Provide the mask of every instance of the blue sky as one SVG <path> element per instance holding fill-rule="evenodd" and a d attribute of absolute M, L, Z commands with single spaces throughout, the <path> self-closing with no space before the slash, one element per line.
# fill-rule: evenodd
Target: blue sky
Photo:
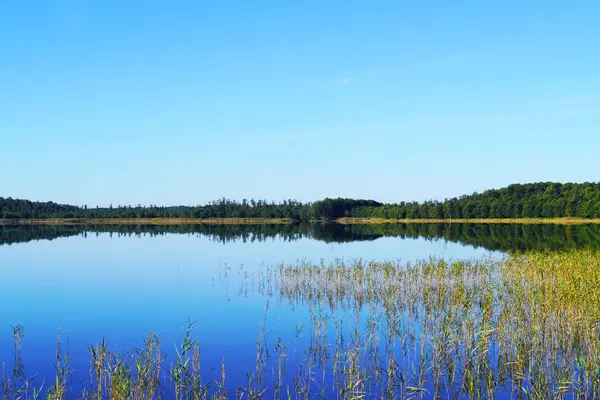
<path fill-rule="evenodd" d="M 54 1 L 0 2 L 0 196 L 83 204 L 199 204 L 219 197 L 314 200 L 328 196 L 371 198 L 386 201 L 441 199 L 519 182 L 546 181 L 597 181 L 600 168 L 600 76 L 599 27 L 600 3 L 593 1 L 417 2 L 385 1 Z"/>

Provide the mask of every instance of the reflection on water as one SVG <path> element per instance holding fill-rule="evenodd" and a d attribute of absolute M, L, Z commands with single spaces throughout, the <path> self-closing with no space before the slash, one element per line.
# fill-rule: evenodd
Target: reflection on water
<path fill-rule="evenodd" d="M 589 368 L 597 366 L 597 325 L 583 326 L 581 321 L 597 321 L 597 278 L 597 256 L 585 252 L 555 261 L 551 257 L 565 257 L 562 253 L 550 252 L 536 262 L 537 270 L 515 262 L 508 271 L 497 251 L 598 248 L 600 233 L 598 225 L 473 225 L 457 224 L 340 225 L 305 224 L 301 225 L 63 226 L 0 226 L 0 352 L 0 362 L 5 361 L 11 372 L 14 348 L 9 325 L 25 325 L 22 355 L 27 376 L 39 373 L 37 384 L 54 380 L 56 357 L 56 331 L 61 328 L 71 359 L 73 398 L 87 386 L 90 363 L 89 346 L 106 338 L 110 352 L 124 354 L 142 346 L 149 329 L 159 335 L 169 363 L 174 360 L 174 343 L 180 343 L 187 318 L 198 321 L 192 337 L 200 343 L 204 384 L 210 384 L 211 393 L 216 395 L 224 361 L 229 398 L 235 398 L 235 388 L 249 388 L 257 393 L 269 386 L 268 397 L 285 397 L 288 386 L 296 397 L 360 397 L 430 398 L 437 392 L 443 398 L 458 398 L 473 391 L 509 397 L 522 389 L 552 391 L 557 377 L 584 379 L 570 386 L 598 392 Z M 470 263 L 444 264 L 448 260 L 483 259 L 488 256 L 492 264 Z M 430 267 L 406 270 L 406 262 L 425 259 Z M 557 370 L 541 369 L 552 356 L 562 360 Z M 172 381 L 166 364 L 160 384 L 166 391 Z M 372 261 L 403 260 L 399 263 L 368 263 Z M 522 375 L 531 365 L 536 376 Z M 481 377 L 490 377 L 489 385 L 481 386 Z M 532 387 L 532 381 L 545 383 L 542 389 Z M 593 364 L 580 365 L 571 361 L 580 359 Z M 536 337 L 537 343 L 520 339 Z M 557 267 L 547 271 L 546 264 Z M 519 388 L 517 379 L 525 379 Z"/>
<path fill-rule="evenodd" d="M 218 242 L 225 243 L 237 241 L 248 242 L 264 241 L 276 239 L 288 242 L 303 239 L 311 239 L 328 243 L 339 243 L 359 241 L 370 241 L 385 237 L 437 239 L 483 248 L 487 250 L 508 252 L 534 250 L 557 250 L 591 248 L 600 248 L 600 225 L 593 224 L 571 225 L 539 224 L 391 224 L 369 225 L 313 224 L 292 224 L 290 225 L 46 225 L 24 226 L 4 225 L 0 226 L 0 245 L 40 240 L 50 240 L 62 237 L 91 235 L 101 233 L 108 233 L 118 235 L 144 235 L 155 236 L 169 234 L 182 234 L 203 236 Z"/>

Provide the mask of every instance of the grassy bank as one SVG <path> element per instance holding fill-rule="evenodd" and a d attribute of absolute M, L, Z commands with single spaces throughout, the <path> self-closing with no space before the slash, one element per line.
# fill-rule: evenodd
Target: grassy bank
<path fill-rule="evenodd" d="M 219 365 L 206 365 L 201 362 L 201 348 L 189 326 L 173 357 L 168 358 L 162 353 L 159 336 L 150 333 L 140 348 L 129 354 L 113 353 L 104 340 L 89 347 L 89 371 L 72 371 L 60 338 L 55 362 L 56 376 L 46 387 L 28 377 L 33 376 L 21 358 L 24 328 L 14 326 L 14 367 L 6 366 L 2 384 L 3 399 L 41 398 L 56 399 L 205 399 L 320 398 L 351 399 L 497 398 L 549 399 L 560 398 L 600 399 L 600 254 L 589 250 L 552 253 L 531 253 L 502 259 L 449 262 L 432 259 L 410 264 L 354 261 L 349 263 L 285 265 L 263 269 L 240 286 L 240 296 L 253 290 L 266 297 L 263 327 L 258 328 L 256 346 L 244 350 L 255 356 L 256 365 L 248 365 L 243 385 L 231 388 L 228 366 L 236 363 L 235 359 L 223 359 Z M 297 321 L 295 334 L 283 337 L 268 311 L 270 302 L 309 309 L 309 321 Z M 88 379 L 90 384 L 81 393 L 73 393 L 69 383 Z"/>
<path fill-rule="evenodd" d="M 445 224 L 452 223 L 475 224 L 562 224 L 566 225 L 571 224 L 600 224 L 600 219 L 566 218 L 497 218 L 475 219 L 393 219 L 371 218 L 342 218 L 335 221 L 341 224 L 397 224 L 424 223 L 437 224 L 441 223 Z"/>
<path fill-rule="evenodd" d="M 0 219 L 0 225 L 183 225 L 216 224 L 245 225 L 254 224 L 288 224 L 292 222 L 292 219 L 274 218 L 220 218 L 206 219 L 184 218 L 142 218 L 106 219 L 80 219 L 72 218 L 70 219 Z"/>

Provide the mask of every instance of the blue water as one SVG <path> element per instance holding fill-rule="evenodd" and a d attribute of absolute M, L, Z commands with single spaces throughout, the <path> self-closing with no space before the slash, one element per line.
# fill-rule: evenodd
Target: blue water
<path fill-rule="evenodd" d="M 0 246 L 0 361 L 11 362 L 13 352 L 13 342 L 9 325 L 22 324 L 26 326 L 22 352 L 27 375 L 39 374 L 36 383 L 53 379 L 57 331 L 61 329 L 64 342 L 68 341 L 68 350 L 71 357 L 70 366 L 74 372 L 73 386 L 79 390 L 84 384 L 77 381 L 87 378 L 89 366 L 88 346 L 106 337 L 110 350 L 124 353 L 142 345 L 143 338 L 150 331 L 161 335 L 165 352 L 174 355 L 174 343 L 181 341 L 188 318 L 198 322 L 193 335 L 202 345 L 202 366 L 219 368 L 223 360 L 227 366 L 227 387 L 244 386 L 247 371 L 255 370 L 256 344 L 262 327 L 267 299 L 256 291 L 245 294 L 239 292 L 240 283 L 267 266 L 300 261 L 329 262 L 338 259 L 396 260 L 409 261 L 435 256 L 450 259 L 481 257 L 499 254 L 442 240 L 382 238 L 372 241 L 331 244 L 307 238 L 287 242 L 278 238 L 252 242 L 233 241 L 223 244 L 201 235 L 169 234 L 162 236 L 121 236 L 102 233 L 95 234 Z M 298 325 L 310 325 L 307 307 L 291 307 L 284 303 L 270 302 L 268 313 L 269 346 L 273 344 L 276 329 L 283 338 L 292 338 Z"/>

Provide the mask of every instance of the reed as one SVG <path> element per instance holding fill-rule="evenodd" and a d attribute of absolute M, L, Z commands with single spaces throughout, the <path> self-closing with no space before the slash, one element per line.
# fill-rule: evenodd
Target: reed
<path fill-rule="evenodd" d="M 160 337 L 149 333 L 141 348 L 124 355 L 111 353 L 105 340 L 90 347 L 90 386 L 81 395 L 73 393 L 69 385 L 69 357 L 59 336 L 54 383 L 42 393 L 43 384 L 28 378 L 20 356 L 25 329 L 18 325 L 13 328 L 14 356 L 10 366 L 4 366 L 2 378 L 2 400 L 37 398 L 42 394 L 48 399 L 80 398 L 85 399 L 220 399 L 305 398 L 362 399 L 469 398 L 600 399 L 600 254 L 592 251 L 569 251 L 565 252 L 515 254 L 504 258 L 449 262 L 433 258 L 413 263 L 355 261 L 313 264 L 303 263 L 262 268 L 255 276 L 244 275 L 238 294 L 244 298 L 254 291 L 267 297 L 262 324 L 256 344 L 256 365 L 247 367 L 246 384 L 231 388 L 224 358 L 213 380 L 203 380 L 200 345 L 193 337 L 194 323 L 190 321 L 171 361 L 163 355 Z M 295 326 L 295 333 L 287 337 L 281 334 L 279 317 L 271 324 L 270 307 L 274 303 L 307 310 L 309 317 Z"/>

